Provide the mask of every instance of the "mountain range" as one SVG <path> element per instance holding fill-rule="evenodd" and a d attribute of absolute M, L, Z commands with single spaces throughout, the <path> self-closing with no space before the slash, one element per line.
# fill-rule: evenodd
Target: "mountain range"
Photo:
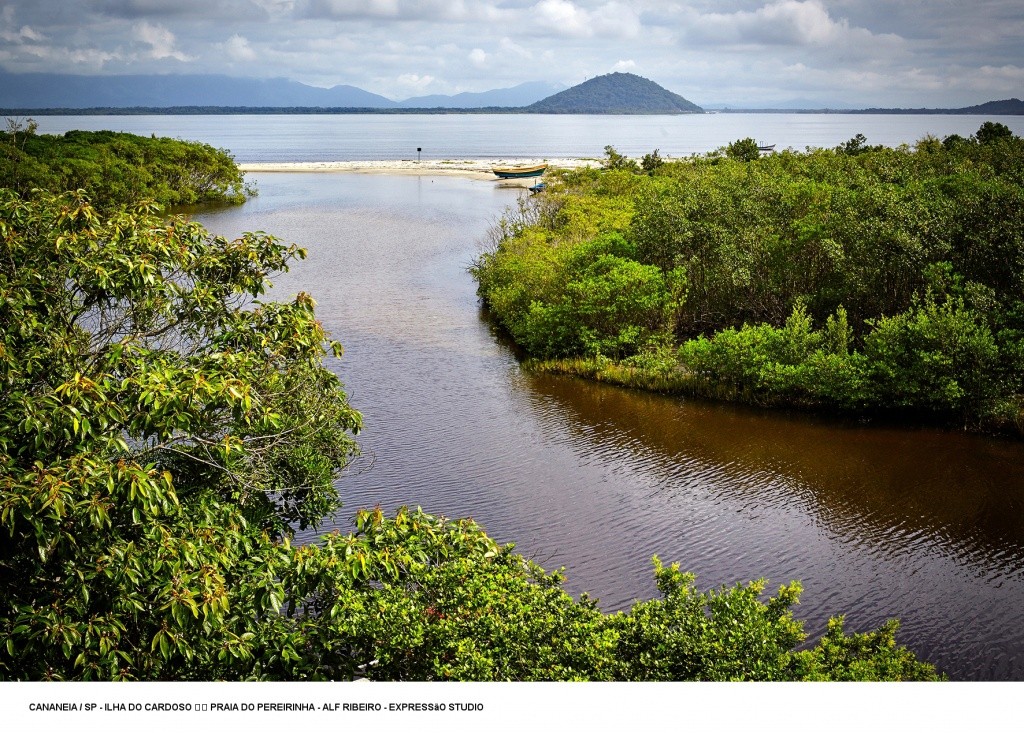
<path fill-rule="evenodd" d="M 0 108 L 55 108 L 72 109 L 148 107 L 313 107 L 336 108 L 445 108 L 468 109 L 486 107 L 523 107 L 566 88 L 549 82 L 529 82 L 509 88 L 473 93 L 422 96 L 396 101 L 347 84 L 327 88 L 316 87 L 282 78 L 260 79 L 219 75 L 126 75 L 108 76 L 34 73 L 14 74 L 0 71 Z"/>
<path fill-rule="evenodd" d="M 510 88 L 498 89 L 482 92 L 465 92 L 454 95 L 433 95 L 409 98 L 395 103 L 397 107 L 412 108 L 442 108 L 473 109 L 489 107 L 524 107 L 565 89 L 564 85 L 548 82 L 528 82 Z"/>

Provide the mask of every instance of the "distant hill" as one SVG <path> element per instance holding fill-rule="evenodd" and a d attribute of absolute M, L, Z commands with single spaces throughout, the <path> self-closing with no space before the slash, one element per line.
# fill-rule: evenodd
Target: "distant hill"
<path fill-rule="evenodd" d="M 922 115 L 988 115 L 995 116 L 1024 115 L 1024 101 L 1014 98 L 1004 100 L 991 101 L 973 106 L 957 108 L 877 108 L 855 109 L 839 107 L 821 108 L 817 107 L 795 108 L 727 108 L 715 110 L 724 113 L 784 113 L 829 114 L 863 114 Z"/>
<path fill-rule="evenodd" d="M 480 92 L 465 92 L 454 95 L 434 95 L 415 97 L 403 100 L 397 103 L 400 107 L 413 108 L 449 108 L 468 109 L 490 107 L 521 107 L 529 105 L 565 89 L 565 85 L 547 82 L 528 82 L 512 87 Z"/>
<path fill-rule="evenodd" d="M 398 106 L 394 101 L 350 85 L 339 85 L 328 89 L 311 86 L 281 78 L 261 79 L 215 75 L 131 75 L 99 76 L 37 73 L 15 74 L 0 72 L 0 108 L 170 107 L 203 106 L 286 107 L 293 106 L 350 107 L 373 107 L 390 108 Z"/>
<path fill-rule="evenodd" d="M 976 115 L 1024 115 L 1024 101 L 1015 98 L 1005 100 L 991 101 L 970 107 L 942 109 L 930 108 L 914 108 L 910 109 L 894 108 L 874 108 L 862 110 L 850 110 L 854 112 L 881 114 L 953 114 Z"/>
<path fill-rule="evenodd" d="M 961 113 L 968 114 L 1015 115 L 1020 115 L 1024 114 L 1024 101 L 1016 98 L 1011 99 L 992 101 L 971 107 L 961 108 Z"/>
<path fill-rule="evenodd" d="M 645 78 L 630 73 L 612 73 L 599 76 L 527 106 L 524 111 L 534 113 L 603 114 L 661 114 L 700 113 L 704 111 L 701 107 Z"/>

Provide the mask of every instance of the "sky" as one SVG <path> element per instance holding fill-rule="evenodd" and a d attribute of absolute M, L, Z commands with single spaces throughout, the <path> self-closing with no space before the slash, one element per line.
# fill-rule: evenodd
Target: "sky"
<path fill-rule="evenodd" d="M 48 72 L 86 74 L 213 73 L 264 78 L 282 77 L 321 87 L 348 84 L 397 100 L 413 96 L 490 90 L 530 81 L 551 81 L 569 86 L 615 70 L 644 76 L 700 105 L 744 107 L 831 106 L 957 107 L 1024 95 L 1024 2 L 1020 0 L 698 0 L 671 2 L 643 0 L 171 0 L 0 0 L 0 67 L 9 72 Z"/>

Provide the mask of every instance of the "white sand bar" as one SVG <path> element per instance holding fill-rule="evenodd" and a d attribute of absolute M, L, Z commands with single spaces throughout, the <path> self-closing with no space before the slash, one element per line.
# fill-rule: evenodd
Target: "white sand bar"
<path fill-rule="evenodd" d="M 550 169 L 558 168 L 567 169 L 586 167 L 599 167 L 602 161 L 595 159 L 567 158 L 551 158 L 547 159 L 513 159 L 461 160 L 455 159 L 435 160 L 339 161 L 333 162 L 239 163 L 238 168 L 245 173 L 281 172 L 370 173 L 423 175 L 452 175 L 483 179 L 497 179 L 491 169 L 539 165 L 546 162 Z"/>

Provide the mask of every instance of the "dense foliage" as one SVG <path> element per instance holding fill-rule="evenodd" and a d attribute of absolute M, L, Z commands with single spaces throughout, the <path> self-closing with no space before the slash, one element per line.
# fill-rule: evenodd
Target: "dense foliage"
<path fill-rule="evenodd" d="M 17 677 L 152 677 L 190 675 L 190 665 L 210 664 L 217 650 L 198 645 L 257 643 L 262 602 L 255 589 L 274 582 L 274 571 L 253 553 L 283 552 L 274 539 L 287 536 L 291 527 L 314 524 L 339 505 L 333 481 L 356 448 L 350 434 L 361 424 L 332 373 L 321 365 L 326 339 L 307 294 L 289 303 L 259 303 L 270 272 L 284 269 L 302 251 L 259 233 L 229 243 L 182 219 L 163 220 L 144 207 L 103 218 L 78 194 L 27 200 L 0 190 L 0 518 L 5 536 L 0 549 L 0 594 L 7 653 L 0 670 Z M 185 662 L 169 669 L 169 644 L 176 645 Z"/>
<path fill-rule="evenodd" d="M 866 634 L 846 634 L 837 618 L 817 644 L 798 652 L 805 633 L 790 611 L 800 592 L 795 583 L 762 601 L 763 582 L 701 593 L 677 567 L 654 566 L 661 598 L 637 604 L 626 613 L 603 614 L 589 598 L 574 599 L 560 588 L 561 579 L 492 541 L 477 525 L 405 510 L 386 518 L 380 510 L 358 512 L 353 533 L 327 535 L 319 544 L 295 548 L 289 541 L 294 527 L 313 526 L 339 506 L 334 479 L 356 450 L 351 436 L 361 424 L 335 377 L 321 364 L 328 343 L 307 294 L 287 303 L 260 303 L 270 275 L 303 253 L 261 233 L 228 242 L 185 220 L 157 218 L 146 206 L 101 216 L 79 194 L 43 195 L 27 201 L 5 190 L 0 193 L 0 669 L 0 679 L 540 679 L 934 679 L 934 670 L 895 643 L 895 623 Z M 600 260 L 587 277 L 611 283 L 664 276 L 623 258 Z M 606 303 L 588 292 L 598 331 Z"/>
<path fill-rule="evenodd" d="M 148 198 L 164 206 L 179 206 L 209 203 L 242 203 L 247 192 L 241 173 L 228 153 L 206 144 L 166 138 L 142 137 L 126 133 L 73 131 L 60 135 L 39 135 L 32 121 L 8 120 L 7 131 L 0 134 L 0 186 L 18 191 L 23 196 L 29 196 L 34 189 L 54 191 L 84 190 L 99 206 L 114 208 Z"/>
<path fill-rule="evenodd" d="M 986 123 L 972 138 L 923 139 L 912 149 L 869 146 L 861 135 L 834 149 L 759 155 L 752 140 L 739 141 L 712 155 L 667 163 L 654 152 L 638 166 L 609 149 L 605 169 L 565 172 L 548 193 L 509 213 L 494 232 L 494 245 L 473 267 L 483 298 L 501 324 L 535 357 L 563 362 L 547 366 L 662 389 L 675 389 L 763 403 L 784 403 L 863 411 L 902 410 L 978 424 L 1024 427 L 1024 141 L 1002 124 Z"/>

